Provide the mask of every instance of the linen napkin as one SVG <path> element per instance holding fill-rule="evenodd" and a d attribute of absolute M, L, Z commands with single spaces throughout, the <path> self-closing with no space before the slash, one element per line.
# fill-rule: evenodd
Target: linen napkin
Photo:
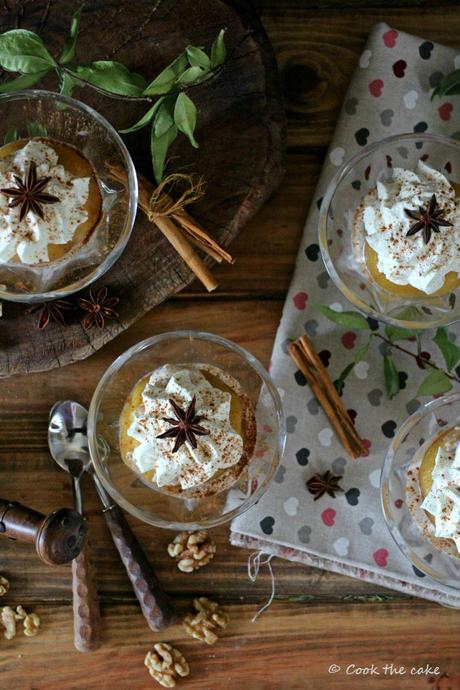
<path fill-rule="evenodd" d="M 389 443 L 398 425 L 422 404 L 415 396 L 423 374 L 412 358 L 394 353 L 403 390 L 390 402 L 383 391 L 382 358 L 374 343 L 365 360 L 360 362 L 347 380 L 343 400 L 356 416 L 357 429 L 363 431 L 371 454 L 357 461 L 349 460 L 309 388 L 295 379 L 296 367 L 285 350 L 288 342 L 306 332 L 327 361 L 331 379 L 336 378 L 347 362 L 352 360 L 355 336 L 340 329 L 309 307 L 313 303 L 327 304 L 337 309 L 353 308 L 333 285 L 324 268 L 317 243 L 318 217 L 322 194 L 339 166 L 367 144 L 398 133 L 434 131 L 460 140 L 460 96 L 431 100 L 431 93 L 442 77 L 460 66 L 460 52 L 401 32 L 382 23 L 373 28 L 349 87 L 307 220 L 291 284 L 273 349 L 271 373 L 283 399 L 287 420 L 287 445 L 282 464 L 272 484 L 257 505 L 232 523 L 231 543 L 365 580 L 445 604 L 460 607 L 460 595 L 432 580 L 410 564 L 398 549 L 387 529 L 380 506 L 379 486 L 381 466 Z M 345 491 L 334 498 L 325 496 L 316 502 L 308 492 L 305 483 L 314 473 L 327 471 L 344 476 L 340 483 Z M 427 543 L 425 558 L 429 563 L 434 549 Z M 458 327 L 452 331 L 460 336 Z"/>

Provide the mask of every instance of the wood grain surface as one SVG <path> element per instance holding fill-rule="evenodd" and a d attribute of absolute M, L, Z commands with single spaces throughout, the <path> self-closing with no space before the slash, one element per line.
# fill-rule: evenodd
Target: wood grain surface
<path fill-rule="evenodd" d="M 460 613 L 356 580 L 275 559 L 276 602 L 253 624 L 251 618 L 270 593 L 270 578 L 264 569 L 255 584 L 247 579 L 247 551 L 228 546 L 228 527 L 212 530 L 218 553 L 210 565 L 190 575 L 179 573 L 165 551 L 172 534 L 128 519 L 160 578 L 181 611 L 186 612 L 194 595 L 208 595 L 220 602 L 231 617 L 231 624 L 213 648 L 186 637 L 179 625 L 160 635 L 149 632 L 103 520 L 92 486 L 87 482 L 84 487 L 90 522 L 102 609 L 102 648 L 84 657 L 73 650 L 70 567 L 49 568 L 39 562 L 29 546 L 0 541 L 0 570 L 11 578 L 12 587 L 4 603 L 21 603 L 43 616 L 43 631 L 35 638 L 18 637 L 13 641 L 0 640 L 0 690 L 145 690 L 158 687 L 142 665 L 146 651 L 159 639 L 170 641 L 184 652 L 191 665 L 191 676 L 177 684 L 185 690 L 232 690 L 240 685 L 249 690 L 460 690 L 459 633 Z M 216 269 L 222 289 L 208 297 L 196 283 L 169 302 L 162 304 L 86 361 L 49 373 L 3 380 L 0 389 L 0 492 L 44 512 L 71 501 L 70 482 L 47 455 L 46 422 L 50 405 L 59 398 L 75 397 L 87 405 L 99 376 L 117 355 L 144 337 L 175 327 L 205 328 L 236 340 L 267 364 L 306 214 L 343 94 L 371 25 L 378 20 L 453 45 L 459 42 L 460 16 L 457 3 L 385 0 L 339 2 L 335 0 L 257 0 L 257 6 L 276 52 L 284 84 L 289 120 L 288 174 L 280 189 L 231 246 L 237 265 Z M 376 665 L 382 675 L 350 676 L 345 670 L 353 664 L 357 667 Z M 405 676 L 383 675 L 380 667 L 387 663 L 407 667 Z M 411 669 L 429 666 L 440 669 L 438 676 L 411 676 Z M 342 667 L 336 675 L 327 673 L 331 663 Z"/>
<path fill-rule="evenodd" d="M 88 2 L 82 15 L 77 45 L 77 60 L 85 62 L 95 59 L 116 59 L 150 80 L 190 43 L 210 47 L 220 28 L 225 27 L 228 59 L 221 73 L 205 85 L 195 88 L 195 101 L 199 103 L 199 116 L 196 135 L 200 148 L 192 148 L 183 136 L 179 136 L 168 153 L 169 165 L 167 172 L 200 173 L 206 185 L 206 193 L 194 206 L 193 215 L 222 245 L 227 246 L 275 189 L 283 175 L 283 137 L 285 118 L 276 64 L 271 47 L 257 17 L 244 2 L 219 0 L 136 0 L 134 13 L 129 3 L 118 0 Z M 3 347 L 0 353 L 0 377 L 52 369 L 86 358 L 128 327 L 141 316 L 191 282 L 193 273 L 157 227 L 151 225 L 144 213 L 138 212 L 128 245 L 114 266 L 95 284 L 96 288 L 105 286 L 120 300 L 117 307 L 118 317 L 105 329 L 84 330 L 81 314 L 70 312 L 65 330 L 58 323 L 51 323 L 45 334 L 35 329 L 37 314 L 22 304 L 5 304 L 2 319 Z M 75 8 L 75 0 L 36 0 L 32 3 L 14 0 L 0 6 L 0 32 L 16 27 L 37 31 L 52 54 L 59 54 Z M 118 131 L 127 128 L 144 114 L 149 104 L 110 98 L 91 89 L 77 87 L 72 95 L 98 110 Z M 124 138 L 138 171 L 152 178 L 148 128 Z M 41 80 L 40 87 L 56 90 L 56 78 L 54 74 Z"/>

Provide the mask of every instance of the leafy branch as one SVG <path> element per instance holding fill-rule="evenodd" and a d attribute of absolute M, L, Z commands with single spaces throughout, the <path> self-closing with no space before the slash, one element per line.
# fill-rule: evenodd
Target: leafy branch
<path fill-rule="evenodd" d="M 99 60 L 82 64 L 75 63 L 76 45 L 84 4 L 72 16 L 69 32 L 60 55 L 57 59 L 52 56 L 39 36 L 33 32 L 22 29 L 14 29 L 0 35 L 0 65 L 4 70 L 19 74 L 10 81 L 0 85 L 0 93 L 30 88 L 52 71 L 58 75 L 60 93 L 70 96 L 77 85 L 87 86 L 108 97 L 147 102 L 151 105 L 138 122 L 120 133 L 129 134 L 150 125 L 150 144 L 153 170 L 157 184 L 162 180 L 169 148 L 180 132 L 187 137 L 193 147 L 198 148 L 195 133 L 197 118 L 197 107 L 187 92 L 215 77 L 222 69 L 226 60 L 225 29 L 220 30 L 208 53 L 201 47 L 189 45 L 149 83 L 139 74 L 130 70 L 120 62 L 109 60 Z"/>
<path fill-rule="evenodd" d="M 357 349 L 353 359 L 342 371 L 334 383 L 339 393 L 343 392 L 346 380 L 358 363 L 363 360 L 367 353 L 373 339 L 378 339 L 386 344 L 388 350 L 383 353 L 383 371 L 386 394 L 391 400 L 401 390 L 401 382 L 399 373 L 394 362 L 391 350 L 397 350 L 412 358 L 427 372 L 418 389 L 417 395 L 433 395 L 445 393 L 452 389 L 452 382 L 460 383 L 460 377 L 451 371 L 460 363 L 460 348 L 452 341 L 446 328 L 442 327 L 437 329 L 433 341 L 440 351 L 446 367 L 442 367 L 428 359 L 422 350 L 422 337 L 418 331 L 394 326 L 385 326 L 383 335 L 373 321 L 354 311 L 337 311 L 325 305 L 315 305 L 316 309 L 331 321 L 345 328 L 353 330 L 364 331 L 368 332 L 368 339 L 362 347 Z M 399 343 L 403 341 L 416 342 L 416 351 L 412 351 Z M 404 318 L 410 318 L 411 314 L 405 314 Z"/>

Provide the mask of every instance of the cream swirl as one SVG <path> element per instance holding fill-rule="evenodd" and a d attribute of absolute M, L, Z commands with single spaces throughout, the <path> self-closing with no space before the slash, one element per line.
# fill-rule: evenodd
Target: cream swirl
<path fill-rule="evenodd" d="M 152 480 L 159 486 L 179 486 L 186 489 L 200 485 L 215 475 L 218 471 L 232 466 L 239 462 L 243 453 L 243 439 L 232 427 L 230 422 L 231 394 L 212 385 L 197 367 L 165 365 L 152 373 L 142 393 L 142 405 L 135 411 L 134 420 L 126 433 L 138 442 L 132 453 L 132 461 L 141 473 L 153 471 Z M 157 439 L 170 425 L 162 418 L 171 416 L 171 406 L 169 402 L 171 398 L 181 407 L 185 408 L 196 396 L 196 413 L 202 417 L 200 424 L 209 431 L 209 435 L 197 437 L 197 448 L 193 448 L 186 442 L 173 454 L 174 439 Z"/>
<path fill-rule="evenodd" d="M 399 285 L 410 285 L 428 294 L 434 293 L 443 286 L 446 275 L 450 272 L 460 273 L 460 206 L 453 187 L 442 173 L 419 161 L 416 172 L 395 167 L 390 181 L 377 183 L 376 189 L 366 195 L 362 217 L 367 243 L 377 254 L 377 268 L 390 281 Z M 419 207 L 426 208 L 434 193 L 445 219 L 453 223 L 453 227 L 442 227 L 439 234 L 434 234 L 430 242 L 425 245 L 421 232 L 408 237 L 407 233 L 414 221 L 405 213 L 405 208 L 417 211 Z"/>
<path fill-rule="evenodd" d="M 36 162 L 38 178 L 51 177 L 45 191 L 59 198 L 59 202 L 43 207 L 44 216 L 43 220 L 29 210 L 23 221 L 19 220 L 20 206 L 12 208 L 8 207 L 9 199 L 5 196 L 0 194 L 0 263 L 6 263 L 17 257 L 24 264 L 35 264 L 49 261 L 48 244 L 66 244 L 71 241 L 77 228 L 89 218 L 85 207 L 89 194 L 90 177 L 76 178 L 68 172 L 58 162 L 58 155 L 52 147 L 40 140 L 30 140 L 25 146 L 0 162 L 0 188 L 8 188 L 15 184 L 13 174 L 23 178 L 31 161 Z"/>
<path fill-rule="evenodd" d="M 447 444 L 438 449 L 432 474 L 432 486 L 420 507 L 435 517 L 435 537 L 452 539 L 460 553 L 460 445 L 452 446 Z"/>

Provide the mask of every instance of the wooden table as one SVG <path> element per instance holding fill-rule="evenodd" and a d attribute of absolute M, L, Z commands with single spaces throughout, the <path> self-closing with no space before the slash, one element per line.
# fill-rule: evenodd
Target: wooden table
<path fill-rule="evenodd" d="M 91 485 L 86 490 L 102 606 L 104 642 L 101 650 L 86 656 L 73 650 L 70 567 L 50 568 L 40 564 L 29 547 L 0 541 L 0 570 L 10 578 L 13 586 L 4 603 L 20 603 L 40 613 L 44 626 L 38 638 L 17 637 L 13 642 L 0 639 L 0 690 L 141 690 L 157 687 L 142 664 L 146 652 L 156 640 L 166 639 L 179 646 L 190 662 L 193 674 L 178 685 L 191 690 L 227 690 L 243 683 L 245 690 L 337 689 L 459 688 L 458 635 L 460 613 L 355 580 L 276 559 L 273 564 L 277 583 L 276 601 L 254 625 L 250 619 L 270 592 L 270 577 L 263 571 L 254 585 L 247 578 L 247 551 L 228 546 L 228 527 L 212 532 L 219 549 L 211 565 L 191 575 L 178 573 L 165 551 L 172 534 L 129 520 L 162 580 L 183 611 L 193 595 L 209 595 L 225 605 L 232 622 L 213 648 L 186 637 L 179 625 L 158 636 L 148 631 L 104 523 Z M 288 118 L 288 175 L 278 192 L 231 247 L 238 264 L 216 270 L 221 288 L 209 297 L 197 285 L 152 312 L 88 360 L 53 372 L 0 381 L 0 494 L 20 500 L 44 512 L 71 501 L 70 482 L 48 456 L 46 437 L 47 416 L 50 407 L 57 399 L 76 398 L 88 405 L 97 379 L 117 355 L 146 336 L 178 327 L 206 329 L 236 340 L 267 364 L 305 218 L 342 98 L 370 27 L 381 19 L 398 28 L 447 44 L 459 44 L 460 16 L 457 4 L 434 0 L 428 4 L 414 0 L 375 0 L 368 10 L 366 0 L 257 0 L 256 4 L 275 48 L 285 89 Z M 381 675 L 347 676 L 345 669 L 349 665 L 379 667 Z M 438 666 L 443 677 L 410 676 L 411 667 Z M 385 663 L 407 667 L 406 676 L 384 675 L 381 668 Z M 339 664 L 343 670 L 333 676 L 327 672 L 330 664 Z"/>

